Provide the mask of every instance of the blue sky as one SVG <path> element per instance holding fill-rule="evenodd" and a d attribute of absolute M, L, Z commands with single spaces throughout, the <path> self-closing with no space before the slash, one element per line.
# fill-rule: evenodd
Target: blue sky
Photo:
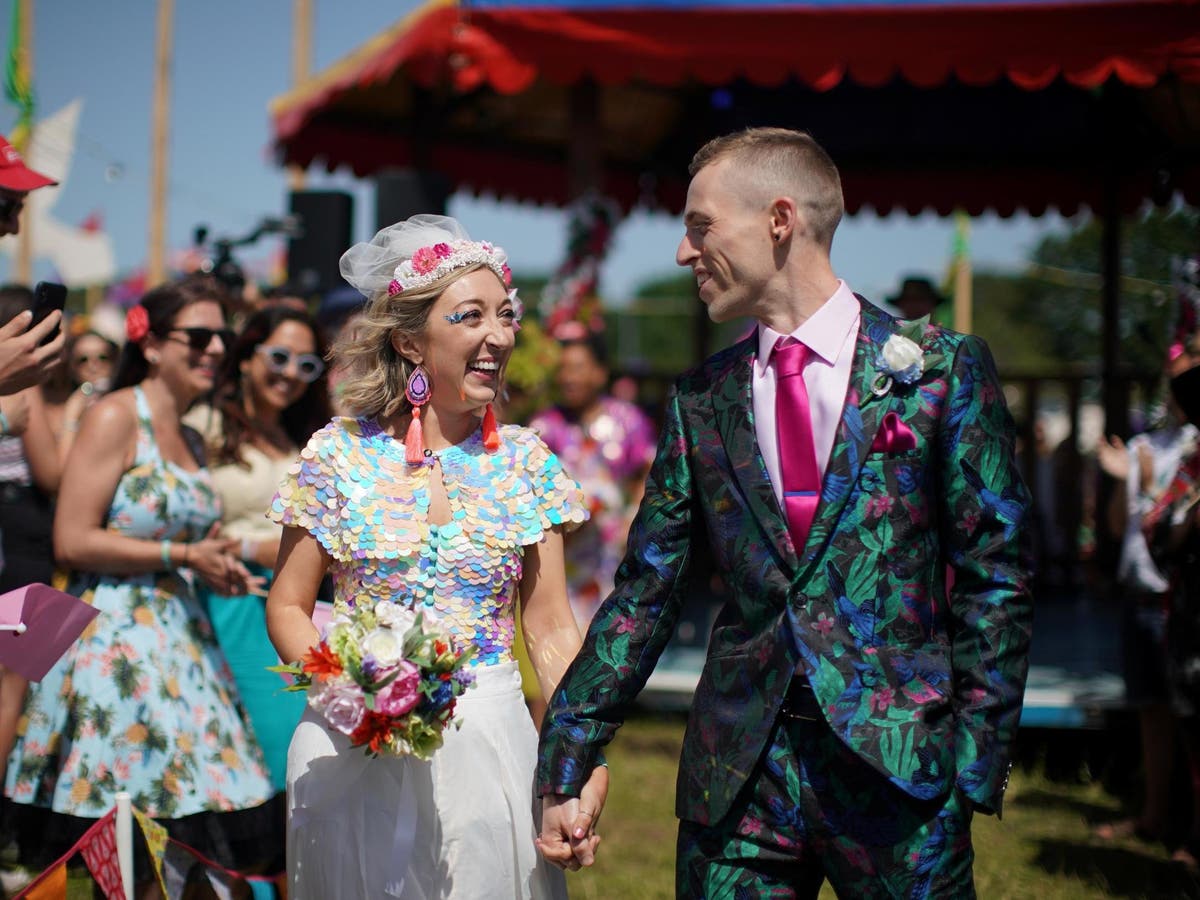
<path fill-rule="evenodd" d="M 268 101 L 290 87 L 292 0 L 176 0 L 175 9 L 168 222 L 169 247 L 187 248 L 196 225 L 206 224 L 215 235 L 242 235 L 264 216 L 280 214 L 287 206 L 286 176 L 271 159 Z M 151 0 L 54 0 L 35 3 L 35 91 L 42 116 L 80 97 L 84 103 L 73 167 L 53 213 L 67 223 L 78 223 L 99 211 L 113 239 L 119 268 L 126 270 L 140 265 L 146 254 L 150 169 L 150 122 L 157 4 Z M 929 214 L 914 218 L 900 213 L 884 218 L 865 212 L 844 222 L 834 243 L 834 267 L 857 291 L 878 299 L 890 294 L 905 274 L 927 273 L 940 278 L 951 252 L 952 224 Z M 550 271 L 565 253 L 564 216 L 560 211 L 459 196 L 452 198 L 449 212 L 462 220 L 472 234 L 505 245 L 517 270 Z M 637 214 L 621 226 L 602 274 L 601 294 L 616 306 L 644 279 L 673 272 L 673 252 L 682 230 L 673 216 Z M 319 71 L 419 5 L 412 1 L 314 0 L 314 70 Z M 1063 219 L 985 216 L 973 223 L 972 250 L 976 268 L 1017 269 L 1045 230 L 1062 226 Z M 371 187 L 344 173 L 311 175 L 309 186 L 346 188 L 356 194 L 356 240 L 367 240 L 373 219 Z M 7 134 L 16 119 L 13 107 L 2 106 L 0 128 Z M 0 4 L 3 45 L 8 45 L 9 2 Z M 265 241 L 245 259 L 265 256 L 270 247 Z M 7 260 L 0 259 L 0 277 L 6 276 Z"/>

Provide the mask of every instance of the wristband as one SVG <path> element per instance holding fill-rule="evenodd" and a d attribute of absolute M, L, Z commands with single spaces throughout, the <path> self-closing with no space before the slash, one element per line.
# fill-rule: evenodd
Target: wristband
<path fill-rule="evenodd" d="M 243 561 L 254 561 L 255 553 L 257 547 L 256 543 L 247 538 L 243 538 L 241 542 L 240 556 Z"/>
<path fill-rule="evenodd" d="M 166 570 L 170 571 L 173 567 L 170 556 L 171 548 L 171 542 L 168 538 L 161 541 L 160 547 L 162 562 Z"/>
<path fill-rule="evenodd" d="M 8 419 L 2 409 L 0 409 L 0 435 L 8 435 L 10 426 Z"/>

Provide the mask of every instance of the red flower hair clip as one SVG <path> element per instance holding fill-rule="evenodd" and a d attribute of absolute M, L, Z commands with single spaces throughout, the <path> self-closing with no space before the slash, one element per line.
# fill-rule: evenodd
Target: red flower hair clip
<path fill-rule="evenodd" d="M 150 325 L 148 311 L 140 304 L 136 304 L 128 310 L 125 321 L 125 330 L 127 339 L 132 342 L 138 342 L 148 334 Z"/>

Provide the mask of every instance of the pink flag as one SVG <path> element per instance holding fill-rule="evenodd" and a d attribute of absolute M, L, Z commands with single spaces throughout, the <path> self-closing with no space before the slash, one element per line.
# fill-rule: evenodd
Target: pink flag
<path fill-rule="evenodd" d="M 97 615 L 99 611 L 71 595 L 38 582 L 0 595 L 0 663 L 31 681 L 40 681 Z"/>

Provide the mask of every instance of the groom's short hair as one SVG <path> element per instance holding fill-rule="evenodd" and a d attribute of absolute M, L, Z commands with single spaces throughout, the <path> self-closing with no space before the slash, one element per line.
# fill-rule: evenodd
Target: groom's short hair
<path fill-rule="evenodd" d="M 802 209 L 813 239 L 827 249 L 831 247 L 834 233 L 843 215 L 844 205 L 840 176 L 836 166 L 824 149 L 807 132 L 775 127 L 756 127 L 714 138 L 698 149 L 687 170 L 691 177 L 707 166 L 726 158 L 736 159 L 741 173 L 775 196 L 784 195 L 792 197 Z"/>

